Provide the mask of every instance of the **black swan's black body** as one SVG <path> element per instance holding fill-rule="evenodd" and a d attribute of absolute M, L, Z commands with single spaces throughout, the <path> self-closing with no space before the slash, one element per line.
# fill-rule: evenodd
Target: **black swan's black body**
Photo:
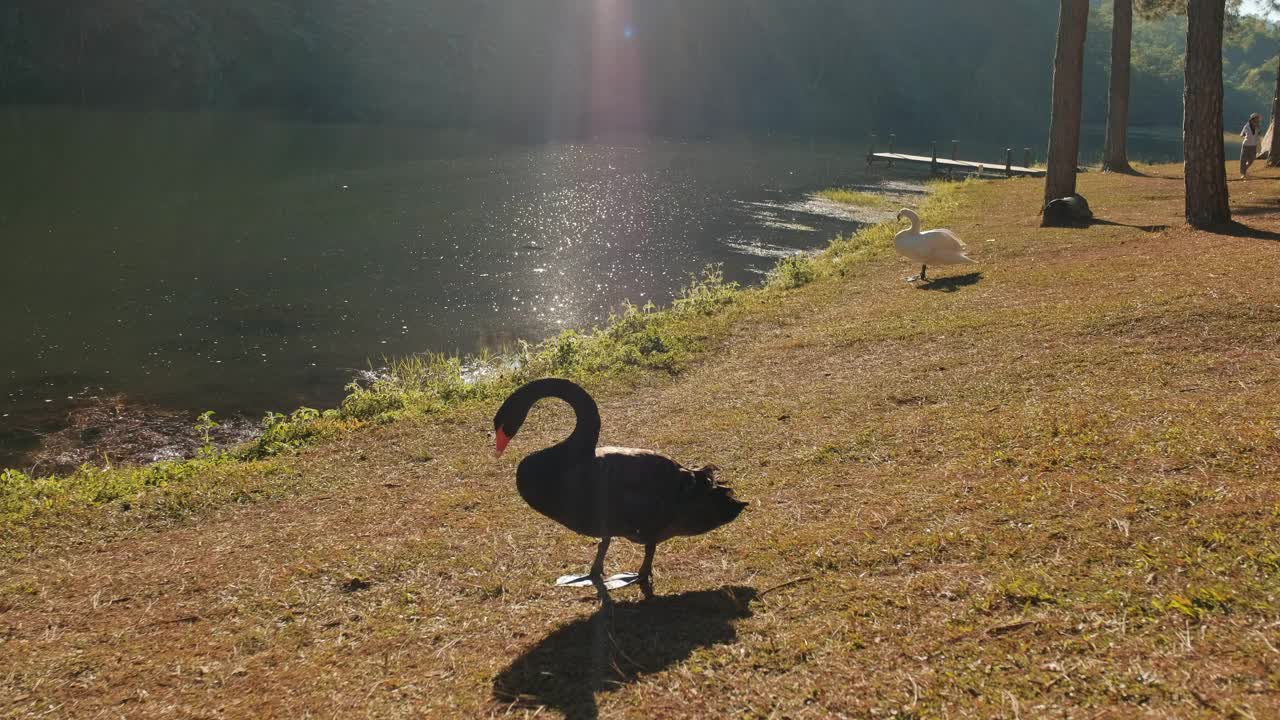
<path fill-rule="evenodd" d="M 517 487 L 522 497 L 533 509 L 578 533 L 594 537 L 619 536 L 639 544 L 658 543 L 679 535 L 695 535 L 707 532 L 736 518 L 744 505 L 733 498 L 732 491 L 714 480 L 715 466 L 689 469 L 660 454 L 625 448 L 593 448 L 590 455 L 565 458 L 547 450 L 531 455 L 521 462 L 517 474 Z"/>
<path fill-rule="evenodd" d="M 654 451 L 597 446 L 601 423 L 596 403 L 580 386 L 563 379 L 542 379 L 523 385 L 504 402 L 494 420 L 499 455 L 521 426 L 534 403 L 547 396 L 562 399 L 575 409 L 577 424 L 569 437 L 556 445 L 532 453 L 521 461 L 517 470 L 517 489 L 524 500 L 536 511 L 578 533 L 603 539 L 590 577 L 597 580 L 602 570 L 603 558 L 611 537 L 622 537 L 646 547 L 646 559 L 638 578 L 646 594 L 652 593 L 649 578 L 655 545 L 672 537 L 702 534 L 734 520 L 747 504 L 736 499 L 731 489 L 715 480 L 715 465 L 689 469 Z"/>

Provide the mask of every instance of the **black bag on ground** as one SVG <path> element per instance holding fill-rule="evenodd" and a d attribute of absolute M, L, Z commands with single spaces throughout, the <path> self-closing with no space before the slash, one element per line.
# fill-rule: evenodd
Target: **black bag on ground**
<path fill-rule="evenodd" d="M 1061 227 L 1087 225 L 1094 216 L 1086 199 L 1081 195 L 1073 193 L 1069 196 L 1052 200 L 1043 208 L 1043 226 Z"/>

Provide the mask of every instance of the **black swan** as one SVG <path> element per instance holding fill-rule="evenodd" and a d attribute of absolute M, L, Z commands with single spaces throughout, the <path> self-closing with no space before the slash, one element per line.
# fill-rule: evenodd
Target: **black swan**
<path fill-rule="evenodd" d="M 532 381 L 512 392 L 495 415 L 496 453 L 499 457 L 525 421 L 532 406 L 541 398 L 556 397 L 568 403 L 575 411 L 577 423 L 567 440 L 530 454 L 519 463 L 516 475 L 518 492 L 533 509 L 579 534 L 601 538 L 589 575 L 576 578 L 562 578 L 558 584 L 581 584 L 588 579 L 605 603 L 609 601 L 603 576 L 604 559 L 612 537 L 623 537 L 646 548 L 639 574 L 609 578 L 613 587 L 639 582 L 645 597 L 652 597 L 651 569 L 657 544 L 672 537 L 700 535 L 734 520 L 747 504 L 736 499 L 731 489 L 714 478 L 717 468 L 711 465 L 690 469 L 654 451 L 597 446 L 601 425 L 597 404 L 583 388 L 568 380 L 551 378 Z"/>

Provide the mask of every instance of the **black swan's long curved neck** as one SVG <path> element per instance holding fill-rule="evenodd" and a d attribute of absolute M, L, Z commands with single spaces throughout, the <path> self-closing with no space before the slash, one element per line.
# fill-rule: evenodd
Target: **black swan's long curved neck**
<path fill-rule="evenodd" d="M 573 431 L 568 438 L 555 446 L 573 452 L 593 453 L 600 435 L 601 420 L 597 404 L 585 390 L 573 382 L 557 378 L 549 378 L 530 382 L 516 391 L 507 401 L 508 409 L 515 417 L 523 418 L 538 400 L 549 397 L 560 398 L 574 409 L 577 422 Z"/>

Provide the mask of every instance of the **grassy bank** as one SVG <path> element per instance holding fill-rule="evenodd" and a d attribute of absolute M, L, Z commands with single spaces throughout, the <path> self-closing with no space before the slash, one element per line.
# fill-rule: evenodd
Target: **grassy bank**
<path fill-rule="evenodd" d="M 892 205 L 892 199 L 873 193 L 841 188 L 833 188 L 820 191 L 816 194 L 820 197 L 835 202 L 848 205 L 876 208 L 886 208 Z"/>
<path fill-rule="evenodd" d="M 550 580 L 589 563 L 592 546 L 527 509 L 513 490 L 515 462 L 563 436 L 573 421 L 564 406 L 539 406 L 502 461 L 491 459 L 490 421 L 496 400 L 524 374 L 496 371 L 481 385 L 460 385 L 450 361 L 411 362 L 332 412 L 272 420 L 277 432 L 235 458 L 211 457 L 184 465 L 190 476 L 155 481 L 103 502 L 70 494 L 67 502 L 12 511 L 5 542 L 13 558 L 0 572 L 0 648 L 11 661 L 0 681 L 0 714 L 172 716 L 358 715 L 466 717 L 557 713 L 573 717 L 993 717 L 1275 716 L 1280 709 L 1280 418 L 1275 411 L 1280 260 L 1277 171 L 1230 187 L 1240 224 L 1215 235 L 1183 228 L 1178 169 L 1157 166 L 1136 177 L 1087 173 L 1080 188 L 1105 223 L 1083 230 L 1038 229 L 1039 183 L 1020 180 L 945 186 L 921 212 L 926 226 L 947 225 L 968 241 L 979 266 L 947 271 L 920 288 L 901 281 L 914 270 L 890 252 L 891 227 L 840 240 L 818 258 L 792 260 L 762 289 L 746 291 L 705 282 L 671 312 L 630 309 L 605 331 L 565 335 L 527 351 L 526 373 L 578 376 L 601 398 L 605 443 L 655 447 L 687 463 L 715 462 L 751 506 L 737 522 L 707 537 L 674 541 L 658 550 L 655 602 L 623 589 L 611 627 L 594 616 L 591 593 L 554 588 Z M 609 571 L 635 569 L 640 555 L 624 543 L 610 552 Z"/>
<path fill-rule="evenodd" d="M 262 420 L 262 433 L 252 444 L 220 450 L 207 443 L 195 459 L 164 462 L 142 467 L 85 466 L 66 476 L 30 476 L 14 468 L 0 471 L 0 557 L 20 557 L 61 530 L 80 535 L 86 526 L 113 525 L 119 518 L 112 508 L 128 515 L 130 527 L 138 520 L 177 519 L 227 503 L 239 503 L 296 492 L 307 483 L 276 456 L 362 430 L 406 419 L 463 413 L 497 403 L 517 386 L 533 378 L 553 375 L 571 378 L 600 390 L 679 374 L 722 343 L 739 319 L 768 317 L 781 294 L 823 277 L 844 275 L 848 269 L 890 249 L 892 230 L 874 226 L 855 236 L 835 239 L 822 254 L 790 256 L 779 263 L 763 287 L 745 288 L 726 282 L 716 268 L 707 268 L 667 307 L 626 305 L 600 328 L 567 331 L 537 344 L 522 343 L 516 352 L 468 358 L 432 354 L 393 359 L 372 383 L 352 383 L 341 406 L 323 411 L 305 407 L 286 414 L 270 413 Z M 954 205 L 963 185 L 936 184 L 926 207 L 941 214 Z M 882 204 L 887 200 L 870 194 L 831 190 L 823 194 L 844 203 L 866 196 Z M 217 422 L 206 414 L 201 423 Z"/>

